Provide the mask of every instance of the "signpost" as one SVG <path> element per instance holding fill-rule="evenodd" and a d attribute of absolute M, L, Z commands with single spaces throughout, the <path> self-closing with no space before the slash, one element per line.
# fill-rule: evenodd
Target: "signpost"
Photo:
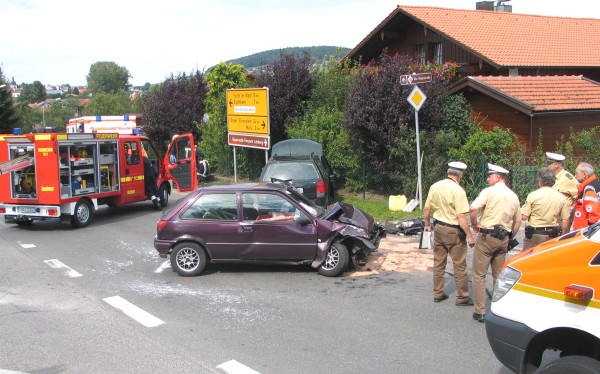
<path fill-rule="evenodd" d="M 234 178 L 237 182 L 236 146 L 263 149 L 265 149 L 265 160 L 268 160 L 268 150 L 270 146 L 269 99 L 269 95 L 268 88 L 252 88 L 248 89 L 227 89 L 226 94 L 227 120 L 228 134 L 228 144 L 234 147 Z"/>
<path fill-rule="evenodd" d="M 432 77 L 431 73 L 418 73 L 420 74 L 401 75 L 400 78 L 401 85 L 407 85 L 423 83 L 428 83 L 432 81 Z"/>
<path fill-rule="evenodd" d="M 427 98 L 425 94 L 415 85 L 413 89 L 409 95 L 407 101 L 412 105 L 415 110 L 416 137 L 417 162 L 418 178 L 418 183 L 419 205 L 421 209 L 423 209 L 422 194 L 421 172 L 420 151 L 419 128 L 418 113 L 423 104 Z"/>

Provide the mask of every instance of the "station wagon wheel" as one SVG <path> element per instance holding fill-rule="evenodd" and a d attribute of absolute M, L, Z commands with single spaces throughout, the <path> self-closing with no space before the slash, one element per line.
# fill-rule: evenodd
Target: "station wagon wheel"
<path fill-rule="evenodd" d="M 172 268 L 181 276 L 195 276 L 200 274 L 206 266 L 207 258 L 205 251 L 201 246 L 195 243 L 187 242 L 183 242 L 175 246 L 172 251 L 170 257 Z"/>
<path fill-rule="evenodd" d="M 348 268 L 349 260 L 349 254 L 347 248 L 342 244 L 338 242 L 334 242 L 330 247 L 327 252 L 326 257 L 324 261 L 318 269 L 319 273 L 325 276 L 334 277 L 340 275 Z"/>
<path fill-rule="evenodd" d="M 92 207 L 90 203 L 87 199 L 80 199 L 75 206 L 74 213 L 71 218 L 71 222 L 72 226 L 79 228 L 84 227 L 90 224 L 92 217 L 93 211 Z"/>

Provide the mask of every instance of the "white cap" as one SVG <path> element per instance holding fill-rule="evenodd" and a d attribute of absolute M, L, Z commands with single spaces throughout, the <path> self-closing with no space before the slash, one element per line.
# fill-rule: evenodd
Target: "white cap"
<path fill-rule="evenodd" d="M 467 166 L 465 163 L 457 161 L 453 161 L 453 162 L 448 163 L 449 168 L 457 170 L 463 172 L 465 169 L 466 171 Z"/>
<path fill-rule="evenodd" d="M 503 174 L 508 175 L 509 173 L 509 171 L 502 167 L 488 163 L 488 174 Z"/>
<path fill-rule="evenodd" d="M 560 154 L 550 152 L 546 152 L 546 156 L 549 162 L 561 162 L 565 160 L 565 156 Z"/>

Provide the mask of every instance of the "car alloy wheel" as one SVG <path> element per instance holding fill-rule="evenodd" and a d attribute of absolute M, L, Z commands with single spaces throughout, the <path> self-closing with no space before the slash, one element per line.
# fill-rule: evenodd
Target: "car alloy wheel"
<path fill-rule="evenodd" d="M 174 270 L 181 276 L 194 276 L 200 274 L 203 270 L 207 261 L 206 253 L 202 247 L 195 243 L 187 243 L 183 242 L 174 247 L 171 254 L 171 264 Z"/>

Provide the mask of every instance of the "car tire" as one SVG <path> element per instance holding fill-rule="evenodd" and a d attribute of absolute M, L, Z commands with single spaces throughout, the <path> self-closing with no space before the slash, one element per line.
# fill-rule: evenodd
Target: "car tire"
<path fill-rule="evenodd" d="M 177 272 L 181 276 L 198 276 L 204 269 L 207 262 L 207 257 L 203 248 L 198 244 L 190 242 L 184 242 L 176 245 L 173 249 L 170 256 L 171 263 L 173 270 Z"/>
<path fill-rule="evenodd" d="M 164 183 L 160 186 L 159 190 L 159 194 L 160 204 L 163 208 L 167 206 L 168 205 L 169 197 L 169 191 L 168 187 L 166 183 Z"/>
<path fill-rule="evenodd" d="M 320 274 L 326 276 L 331 277 L 335 277 L 340 275 L 348 268 L 349 262 L 349 253 L 345 245 L 339 242 L 334 242 L 330 247 L 327 252 L 325 259 L 321 265 L 318 270 Z"/>
<path fill-rule="evenodd" d="M 71 225 L 77 228 L 81 228 L 89 225 L 92 219 L 93 211 L 91 203 L 86 199 L 80 199 L 76 204 L 74 211 L 74 213 L 71 217 Z"/>
<path fill-rule="evenodd" d="M 594 359 L 586 356 L 578 356 L 566 356 L 552 361 L 536 371 L 535 374 L 562 374 L 566 373 L 571 374 L 589 374 L 600 373 L 600 361 Z"/>

